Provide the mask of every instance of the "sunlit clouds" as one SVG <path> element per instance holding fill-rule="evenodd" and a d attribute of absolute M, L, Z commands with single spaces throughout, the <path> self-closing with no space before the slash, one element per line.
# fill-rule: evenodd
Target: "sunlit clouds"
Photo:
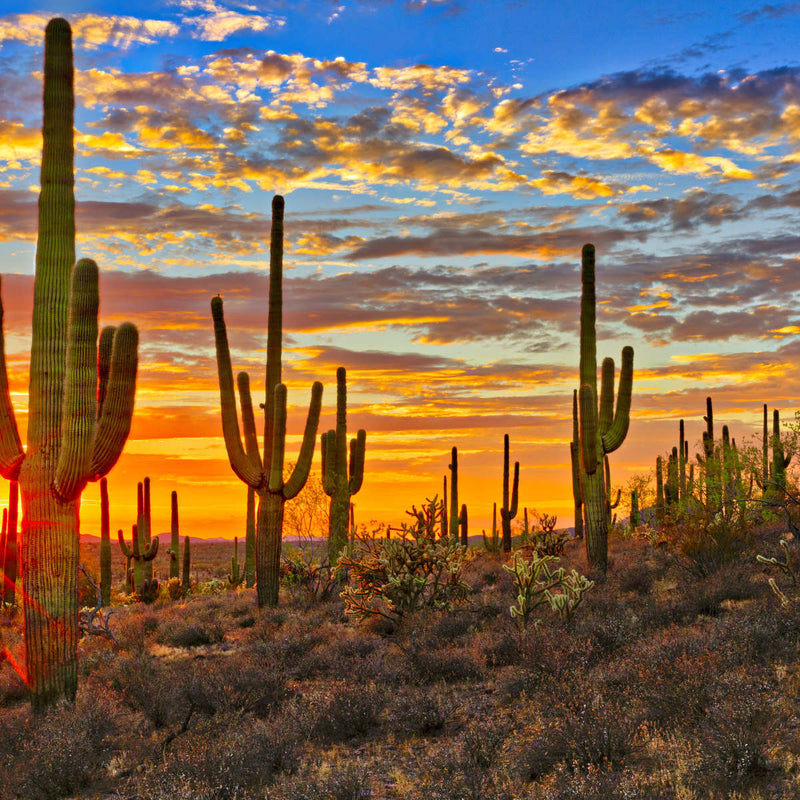
<path fill-rule="evenodd" d="M 583 22 L 568 25 L 561 9 L 509 3 L 501 12 L 475 2 L 246 3 L 227 0 L 175 0 L 126 10 L 103 3 L 70 16 L 76 49 L 76 176 L 78 251 L 101 264 L 101 323 L 135 322 L 141 330 L 141 373 L 131 440 L 108 485 L 135 503 L 135 482 L 148 473 L 167 501 L 172 487 L 185 496 L 183 517 L 193 536 L 241 535 L 245 494 L 228 468 L 222 443 L 209 302 L 217 293 L 223 297 L 235 370 L 246 370 L 263 401 L 270 197 L 286 195 L 284 377 L 289 389 L 290 448 L 297 448 L 313 380 L 324 382 L 322 429 L 334 423 L 336 367 L 348 368 L 348 427 L 368 430 L 365 486 L 356 499 L 356 518 L 401 521 L 404 509 L 440 491 L 452 445 L 459 447 L 463 494 L 478 533 L 502 487 L 502 434 L 510 433 L 513 458 L 521 462 L 521 504 L 572 521 L 568 449 L 577 360 L 580 246 L 597 245 L 598 355 L 619 358 L 624 344 L 635 346 L 633 418 L 628 440 L 612 461 L 612 480 L 621 484 L 672 444 L 681 416 L 692 431 L 712 394 L 717 414 L 745 435 L 755 428 L 763 401 L 790 416 L 800 402 L 800 234 L 800 70 L 794 48 L 800 16 L 788 6 L 741 7 L 735 14 L 667 18 L 580 1 Z M 42 32 L 49 15 L 21 8 L 0 17 L 0 224 L 6 345 L 14 402 L 24 428 L 40 148 Z M 231 507 L 203 520 L 202 502 L 210 487 L 230 492 Z M 606 25 L 603 53 L 591 46 L 599 14 Z M 90 488 L 85 513 L 95 513 Z"/>

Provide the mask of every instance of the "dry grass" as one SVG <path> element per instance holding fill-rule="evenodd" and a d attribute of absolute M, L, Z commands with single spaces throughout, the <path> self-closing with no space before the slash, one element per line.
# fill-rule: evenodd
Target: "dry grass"
<path fill-rule="evenodd" d="M 761 800 L 800 797 L 800 610 L 780 608 L 766 581 L 765 569 L 749 556 L 700 578 L 675 565 L 666 554 L 641 542 L 614 540 L 608 581 L 593 588 L 569 623 L 542 610 L 542 622 L 522 635 L 507 613 L 513 600 L 509 579 L 496 560 L 482 555 L 465 573 L 474 590 L 468 607 L 446 614 L 427 611 L 410 615 L 395 626 L 348 621 L 338 600 L 310 607 L 285 594 L 281 609 L 256 611 L 254 589 L 119 607 L 111 621 L 117 644 L 94 637 L 81 642 L 81 679 L 78 702 L 33 719 L 22 688 L 7 666 L 0 669 L 0 798 L 119 800 L 264 800 L 423 800 L 638 800 Z M 562 562 L 586 572 L 581 547 L 572 544 Z M 198 563 L 212 562 L 198 542 Z"/>

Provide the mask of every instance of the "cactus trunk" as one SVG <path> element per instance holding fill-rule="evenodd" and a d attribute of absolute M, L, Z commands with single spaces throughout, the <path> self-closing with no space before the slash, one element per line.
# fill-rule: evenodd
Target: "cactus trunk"
<path fill-rule="evenodd" d="M 100 481 L 101 499 L 101 531 L 100 554 L 100 598 L 102 606 L 109 606 L 111 601 L 111 585 L 112 581 L 111 558 L 110 527 L 109 502 L 107 481 L 105 477 Z"/>

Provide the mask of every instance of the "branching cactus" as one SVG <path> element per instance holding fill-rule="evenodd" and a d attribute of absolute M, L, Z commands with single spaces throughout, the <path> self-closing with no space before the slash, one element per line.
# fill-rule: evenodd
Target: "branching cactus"
<path fill-rule="evenodd" d="M 503 551 L 508 554 L 511 550 L 511 522 L 516 516 L 518 509 L 519 467 L 519 462 L 515 462 L 514 467 L 513 485 L 509 497 L 509 479 L 510 475 L 509 464 L 510 460 L 509 449 L 509 436 L 505 433 L 504 441 L 503 484 L 503 505 L 501 509 L 502 533 L 502 539 Z"/>
<path fill-rule="evenodd" d="M 595 284 L 595 250 L 593 245 L 586 244 L 582 253 L 582 285 L 580 327 L 579 433 L 581 456 L 581 487 L 583 503 L 586 549 L 589 566 L 604 575 L 607 568 L 607 542 L 611 515 L 604 461 L 605 457 L 623 443 L 629 426 L 633 368 L 633 347 L 623 347 L 616 410 L 614 406 L 614 360 L 609 358 L 604 359 L 601 372 L 601 386 L 598 405 L 597 382 Z"/>
<path fill-rule="evenodd" d="M 538 606 L 547 605 L 564 619 L 570 617 L 583 599 L 583 594 L 594 585 L 594 582 L 581 575 L 574 568 L 569 574 L 563 566 L 551 571 L 550 565 L 559 560 L 555 555 L 541 555 L 534 550 L 531 561 L 528 561 L 517 551 L 511 564 L 504 564 L 503 568 L 512 575 L 517 596 L 517 604 L 510 607 L 511 616 L 516 619 L 522 631 L 526 630 L 531 616 Z"/>
<path fill-rule="evenodd" d="M 43 146 L 34 290 L 27 435 L 27 448 L 23 451 L 10 396 L 4 352 L 0 346 L 0 473 L 7 479 L 19 479 L 23 512 L 21 548 L 25 613 L 26 676 L 35 710 L 65 698 L 74 699 L 77 687 L 79 516 L 80 495 L 87 481 L 97 481 L 115 465 L 130 430 L 137 365 L 137 329 L 129 323 L 102 332 L 98 348 L 98 271 L 96 263 L 85 258 L 75 264 L 73 145 L 74 94 L 71 31 L 65 19 L 50 20 L 45 33 Z"/>
<path fill-rule="evenodd" d="M 501 550 L 501 542 L 497 527 L 497 504 L 493 502 L 492 528 L 491 537 L 487 537 L 485 530 L 482 531 L 483 541 L 486 551 L 493 555 L 498 555 Z"/>
<path fill-rule="evenodd" d="M 152 577 L 148 577 L 146 566 L 151 563 L 157 554 L 159 545 L 159 539 L 155 538 L 147 542 L 141 529 L 138 525 L 132 525 L 132 542 L 130 548 L 126 543 L 121 530 L 117 533 L 121 551 L 126 558 L 131 560 L 133 573 L 133 590 L 142 597 L 146 594 L 152 582 Z"/>
<path fill-rule="evenodd" d="M 363 482 L 366 433 L 363 429 L 358 430 L 356 437 L 349 442 L 349 470 L 348 466 L 348 455 L 346 414 L 346 369 L 340 366 L 337 370 L 337 402 L 336 429 L 321 434 L 321 456 L 323 489 L 330 498 L 328 548 L 329 563 L 335 566 L 339 554 L 348 542 L 348 525 L 351 497 L 359 491 Z"/>
<path fill-rule="evenodd" d="M 256 578 L 258 607 L 277 605 L 280 575 L 280 559 L 285 502 L 298 494 L 306 483 L 312 461 L 321 405 L 322 383 L 313 383 L 311 400 L 300 452 L 294 470 L 287 481 L 283 477 L 287 413 L 287 388 L 281 381 L 283 233 L 284 198 L 276 195 L 272 203 L 272 215 L 266 379 L 264 419 L 263 458 L 259 452 L 248 373 L 240 373 L 237 379 L 242 415 L 244 446 L 241 438 L 233 382 L 233 373 L 221 297 L 214 297 L 210 304 L 214 324 L 223 434 L 230 463 L 235 474 L 259 496 L 259 503 L 256 527 Z"/>

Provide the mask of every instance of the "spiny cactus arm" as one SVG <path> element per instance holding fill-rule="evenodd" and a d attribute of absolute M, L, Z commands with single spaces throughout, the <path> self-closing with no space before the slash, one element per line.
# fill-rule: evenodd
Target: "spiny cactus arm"
<path fill-rule="evenodd" d="M 23 451 L 10 395 L 5 354 L 3 327 L 3 309 L 2 298 L 0 294 L 0 475 L 7 480 L 15 480 L 18 476 L 25 455 Z"/>
<path fill-rule="evenodd" d="M 220 391 L 220 400 L 223 435 L 230 464 L 235 474 L 246 484 L 256 489 L 263 488 L 266 478 L 264 471 L 255 467 L 243 448 L 240 436 L 233 382 L 233 373 L 226 329 L 223 312 L 223 303 L 220 295 L 211 299 L 211 309 L 214 326 L 217 365 Z"/>
<path fill-rule="evenodd" d="M 307 480 L 311 468 L 320 413 L 323 389 L 323 385 L 317 381 L 312 386 L 311 398 L 301 447 L 294 470 L 283 487 L 283 497 L 287 500 L 292 499 L 301 491 Z"/>
<path fill-rule="evenodd" d="M 156 557 L 159 547 L 160 540 L 156 537 L 153 537 L 143 550 L 141 556 L 146 561 L 151 561 Z"/>
<path fill-rule="evenodd" d="M 328 496 L 332 496 L 335 492 L 336 482 L 335 457 L 336 443 L 336 434 L 335 430 L 330 430 L 320 435 L 321 455 L 321 469 L 323 489 Z"/>
<path fill-rule="evenodd" d="M 360 490 L 363 480 L 365 457 L 366 431 L 363 429 L 359 429 L 356 438 L 351 440 L 350 445 L 350 455 L 349 494 L 354 495 Z"/>
<path fill-rule="evenodd" d="M 510 504 L 508 508 L 501 509 L 501 515 L 504 519 L 511 520 L 515 518 L 518 510 L 519 467 L 519 462 L 515 462 L 514 467 L 514 473 L 512 485 Z"/>
<path fill-rule="evenodd" d="M 118 537 L 120 548 L 123 554 L 126 558 L 130 559 L 134 557 L 134 547 L 129 547 L 125 541 L 122 529 L 118 529 Z M 133 542 L 136 543 L 136 537 L 134 536 Z"/>
<path fill-rule="evenodd" d="M 250 388 L 249 376 L 247 372 L 240 372 L 237 376 L 237 384 L 239 393 L 245 449 L 246 453 L 255 468 L 263 470 L 258 444 L 255 425 L 253 406 Z"/>
<path fill-rule="evenodd" d="M 97 390 L 96 413 L 97 421 L 101 418 L 104 403 L 107 392 L 110 373 L 112 356 L 114 335 L 116 330 L 114 326 L 106 326 L 101 330 L 97 352 Z"/>
<path fill-rule="evenodd" d="M 130 431 L 133 414 L 138 364 L 138 330 L 135 325 L 126 322 L 117 327 L 114 332 L 111 359 L 107 387 L 102 405 L 102 411 L 96 425 L 89 471 L 89 480 L 97 480 L 110 471 L 119 458 Z"/>
<path fill-rule="evenodd" d="M 617 396 L 616 411 L 614 415 L 614 420 L 611 426 L 602 436 L 603 448 L 605 453 L 614 452 L 624 441 L 629 427 L 632 390 L 633 362 L 634 354 L 633 347 L 625 346 L 622 352 L 622 361 Z"/>
<path fill-rule="evenodd" d="M 73 268 L 67 335 L 66 370 L 66 383 L 63 396 L 61 443 L 53 486 L 54 493 L 63 503 L 75 499 L 85 486 L 89 470 L 93 436 L 95 432 L 97 379 L 97 315 L 99 306 L 98 273 L 97 263 L 89 259 L 81 259 Z"/>
<path fill-rule="evenodd" d="M 597 407 L 595 390 L 588 384 L 582 384 L 579 391 L 579 420 L 581 456 L 584 470 L 588 474 L 594 474 L 597 467 Z"/>
<path fill-rule="evenodd" d="M 601 437 L 608 431 L 612 424 L 614 415 L 614 387 L 615 365 L 613 358 L 608 357 L 603 359 L 601 367 L 601 379 L 598 424 Z"/>

